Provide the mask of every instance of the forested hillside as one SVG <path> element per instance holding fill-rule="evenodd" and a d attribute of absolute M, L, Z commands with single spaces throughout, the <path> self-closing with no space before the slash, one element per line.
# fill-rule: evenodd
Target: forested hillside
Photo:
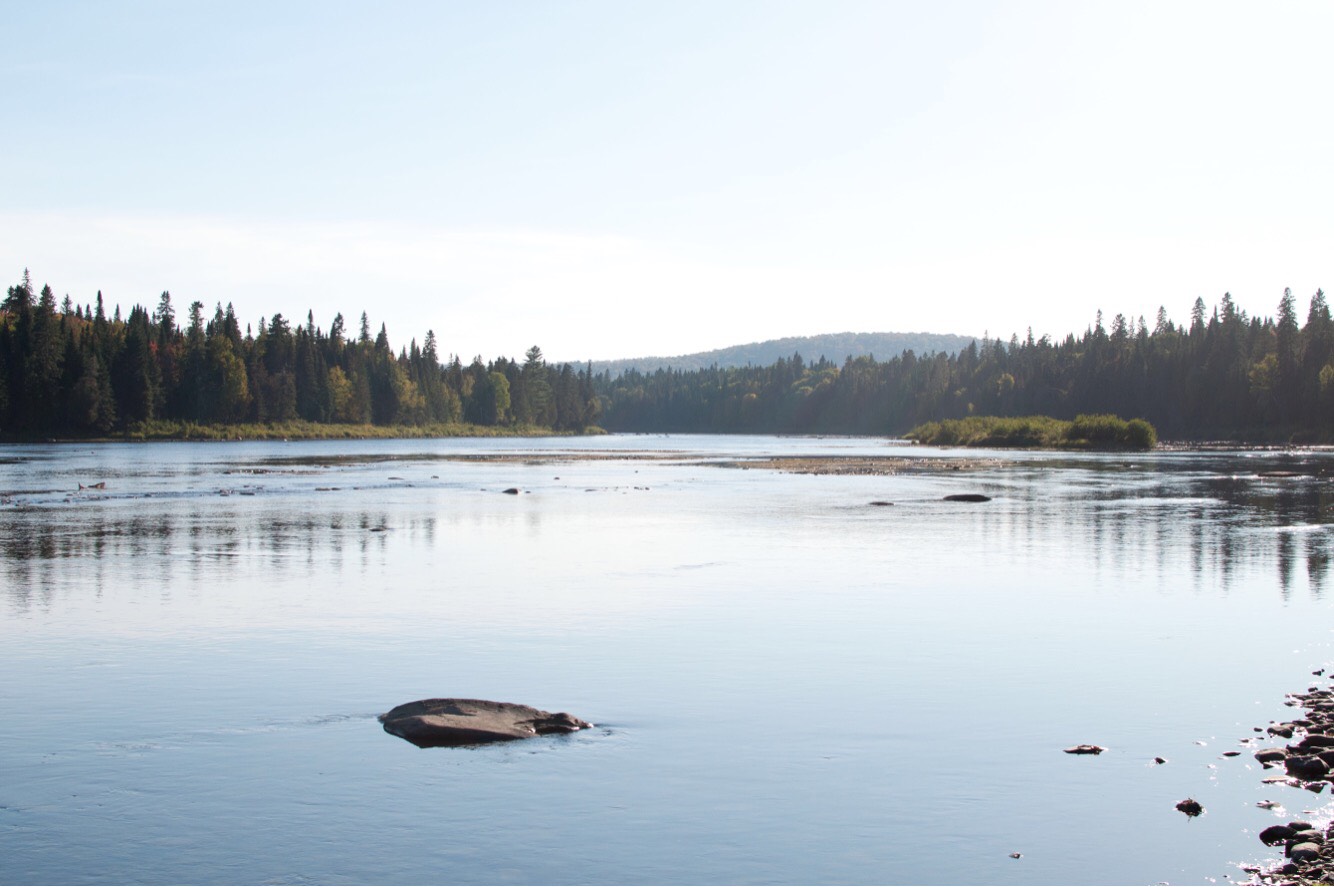
<path fill-rule="evenodd" d="M 800 337 L 790 337 L 671 357 L 646 357 L 593 362 L 593 373 L 609 372 L 613 377 L 632 369 L 642 373 L 652 373 L 662 368 L 685 371 L 721 367 L 767 366 L 798 352 L 815 359 L 826 357 L 836 360 L 866 356 L 889 358 L 910 350 L 920 354 L 928 352 L 956 353 L 974 341 L 973 337 L 947 334 L 919 333 L 859 333 L 846 332 Z"/>
<path fill-rule="evenodd" d="M 908 352 L 882 361 L 867 357 L 807 362 L 798 353 L 767 366 L 596 375 L 596 388 L 603 401 L 603 425 L 610 430 L 651 431 L 901 434 L 919 423 L 974 415 L 1021 416 L 1040 414 L 1068 420 L 1079 414 L 1109 413 L 1146 419 L 1166 438 L 1334 441 L 1334 326 L 1323 291 L 1313 295 L 1303 324 L 1293 295 L 1285 290 L 1275 319 L 1246 316 L 1226 294 L 1212 312 L 1198 299 L 1188 323 L 1179 327 L 1160 308 L 1153 326 L 1118 314 L 1106 328 L 1102 316 L 1082 336 L 1069 335 L 1062 341 L 1014 337 L 971 344 L 957 354 Z"/>
<path fill-rule="evenodd" d="M 536 345 L 528 351 L 522 364 L 502 357 L 484 364 L 479 356 L 466 366 L 456 356 L 442 365 L 433 333 L 394 354 L 383 324 L 375 337 L 363 312 L 358 330 L 349 332 L 340 313 L 325 333 L 308 313 L 305 324 L 292 324 L 279 313 L 243 333 L 230 305 L 206 318 L 201 302 L 190 305 L 182 328 L 169 294 L 165 291 L 153 313 L 137 305 L 122 319 L 118 305 L 108 318 L 100 292 L 94 306 L 75 306 L 67 296 L 59 307 L 49 285 L 36 295 L 25 271 L 23 282 L 10 288 L 0 308 L 0 434 L 8 436 L 99 435 L 156 420 L 220 424 L 306 422 L 420 426 L 466 422 L 478 425 L 528 425 L 563 430 L 585 429 L 597 417 L 590 370 L 546 364 Z"/>

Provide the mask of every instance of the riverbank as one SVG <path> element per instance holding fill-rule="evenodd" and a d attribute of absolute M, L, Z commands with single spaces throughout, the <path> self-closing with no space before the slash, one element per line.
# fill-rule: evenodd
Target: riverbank
<path fill-rule="evenodd" d="M 1286 705 L 1303 709 L 1303 716 L 1255 730 L 1271 736 L 1292 740 L 1285 746 L 1261 748 L 1253 755 L 1267 771 L 1282 768 L 1284 775 L 1265 777 L 1264 784 L 1283 784 L 1320 794 L 1334 782 L 1334 690 L 1312 685 L 1305 693 L 1289 694 Z M 1282 824 L 1275 824 L 1259 832 L 1259 838 L 1266 846 L 1283 848 L 1285 861 L 1267 868 L 1250 867 L 1246 869 L 1261 884 L 1302 885 L 1334 883 L 1334 822 L 1321 827 L 1304 820 L 1295 820 Z M 1317 677 L 1325 675 L 1323 667 L 1312 674 Z M 1272 802 L 1262 801 L 1259 806 L 1269 807 Z"/>
<path fill-rule="evenodd" d="M 296 421 L 282 423 L 214 424 L 155 421 L 135 424 L 117 434 L 49 439 L 36 439 L 11 435 L 0 436 L 0 441 L 7 443 L 83 443 L 106 442 L 185 441 L 375 440 L 404 439 L 581 436 L 606 434 L 604 430 L 596 426 L 577 431 L 560 431 L 534 425 L 491 426 L 466 423 L 439 423 L 424 425 L 389 425 L 321 423 Z"/>

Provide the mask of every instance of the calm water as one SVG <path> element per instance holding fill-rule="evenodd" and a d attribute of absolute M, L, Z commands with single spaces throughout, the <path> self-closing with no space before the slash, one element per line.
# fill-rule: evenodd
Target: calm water
<path fill-rule="evenodd" d="M 1267 858 L 1255 834 L 1278 816 L 1254 806 L 1264 798 L 1327 818 L 1328 796 L 1266 784 L 1251 756 L 1221 758 L 1256 726 L 1294 715 L 1281 702 L 1331 660 L 1331 454 L 1223 453 L 1066 457 L 1013 454 L 1014 468 L 891 477 L 812 477 L 707 465 L 728 455 L 928 453 L 873 440 L 613 436 L 586 440 L 23 446 L 0 448 L 0 875 L 4 883 L 683 883 L 1194 883 L 1245 879 L 1236 865 Z M 376 713 L 427 696 L 487 697 L 572 712 L 599 725 L 583 734 L 477 749 L 420 750 L 381 731 Z M 946 493 L 979 491 L 996 498 L 980 506 L 941 502 Z M 1063 755 L 1062 747 L 1088 741 L 1110 748 L 1098 758 Z M 1189 795 L 1204 803 L 1206 815 L 1189 821 L 1173 805 Z M 449 457 L 500 453 L 534 458 L 502 463 Z M 1297 467 L 1312 476 L 1269 480 L 1260 472 Z M 544 459 L 572 450 L 599 454 L 589 462 Z"/>

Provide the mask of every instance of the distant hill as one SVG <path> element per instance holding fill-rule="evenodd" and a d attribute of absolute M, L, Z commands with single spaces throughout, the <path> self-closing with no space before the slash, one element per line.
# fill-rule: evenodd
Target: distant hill
<path fill-rule="evenodd" d="M 909 349 L 920 355 L 932 352 L 956 353 L 974 341 L 974 337 L 948 334 L 916 333 L 857 333 L 845 332 L 803 337 L 791 337 L 741 345 L 710 351 L 671 357 L 646 357 L 592 362 L 593 371 L 598 374 L 608 370 L 614 378 L 631 369 L 648 374 L 662 368 L 690 371 L 711 367 L 770 366 L 780 358 L 789 358 L 798 353 L 806 363 L 817 361 L 822 357 L 839 364 L 849 357 L 873 356 L 877 359 L 890 359 Z"/>

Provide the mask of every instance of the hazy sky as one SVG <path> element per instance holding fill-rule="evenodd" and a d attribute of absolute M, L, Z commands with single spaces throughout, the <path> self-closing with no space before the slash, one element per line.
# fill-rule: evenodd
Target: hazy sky
<path fill-rule="evenodd" d="M 1334 284 L 1334 3 L 1191 2 L 682 2 L 70 2 L 1 0 L 0 285 L 16 284 L 24 271 L 78 302 L 154 306 L 165 288 L 178 306 L 233 302 L 244 323 L 277 312 L 327 328 L 335 313 L 386 324 L 395 348 L 434 329 L 444 353 L 520 356 L 533 343 L 559 361 L 680 353 L 777 337 L 849 330 L 1058 335 L 1087 328 L 1097 311 L 1186 320 L 1196 296 L 1212 306 L 1226 290 L 1251 314 L 1272 315 L 1285 286 L 1304 304 L 1316 288 Z"/>

